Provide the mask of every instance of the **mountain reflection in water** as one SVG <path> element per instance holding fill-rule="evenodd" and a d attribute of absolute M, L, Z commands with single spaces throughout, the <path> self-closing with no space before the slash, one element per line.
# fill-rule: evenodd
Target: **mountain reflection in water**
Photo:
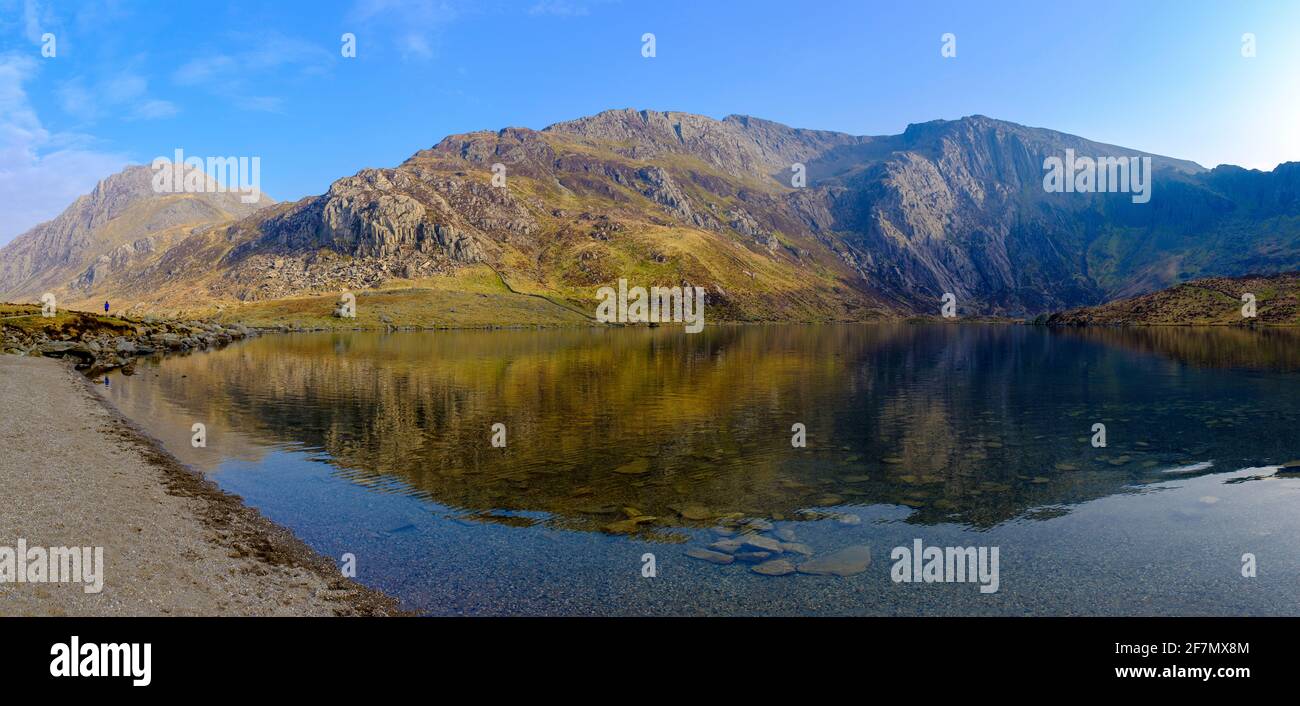
<path fill-rule="evenodd" d="M 297 334 L 267 336 L 227 348 L 144 364 L 102 392 L 188 464 L 219 476 L 227 460 L 256 463 L 273 450 L 290 448 L 329 464 L 336 477 L 363 488 L 439 504 L 459 520 L 633 537 L 646 543 L 680 542 L 724 520 L 745 517 L 779 521 L 844 516 L 846 507 L 896 506 L 907 524 L 988 530 L 1013 520 L 1051 520 L 1094 498 L 1136 493 L 1172 477 L 1164 471 L 1189 466 L 1199 475 L 1288 461 L 1300 454 L 1293 431 L 1300 418 L 1300 383 L 1287 373 L 1300 363 L 1292 332 L 1173 329 L 1055 331 L 1021 325 L 901 325 L 721 326 L 688 336 L 680 328 Z M 189 427 L 198 420 L 207 426 L 207 448 L 191 448 Z M 1094 423 L 1106 424 L 1108 445 L 1097 449 L 1090 443 Z M 807 428 L 807 448 L 791 447 L 796 422 Z M 495 423 L 506 426 L 506 448 L 490 445 Z"/>

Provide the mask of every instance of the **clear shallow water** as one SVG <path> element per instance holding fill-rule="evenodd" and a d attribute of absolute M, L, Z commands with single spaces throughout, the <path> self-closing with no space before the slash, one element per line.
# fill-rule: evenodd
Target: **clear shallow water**
<path fill-rule="evenodd" d="M 1300 457 L 1300 338 L 1293 333 L 1174 329 L 1058 332 L 1019 326 L 722 326 L 687 336 L 679 328 L 407 333 L 295 334 L 263 337 L 224 349 L 141 364 L 130 377 L 114 373 L 100 390 L 172 451 L 328 556 L 356 555 L 359 580 L 396 595 L 411 609 L 442 614 L 1300 614 L 1300 479 L 1273 477 L 1273 466 Z M 759 576 L 745 564 L 713 565 L 684 554 L 719 538 L 713 527 L 752 520 L 769 521 L 821 556 L 846 546 L 869 545 L 873 563 L 854 576 Z M 985 595 L 969 584 L 891 582 L 891 550 L 917 539 L 929 546 L 998 546 L 1000 591 Z M 191 424 L 207 426 L 207 448 L 191 448 Z M 1107 425 L 1107 448 L 1090 446 L 1094 422 Z M 808 448 L 791 448 L 794 423 L 806 424 Z M 506 424 L 507 448 L 491 447 L 492 424 Z M 1242 554 L 1256 555 L 1258 577 L 1241 577 Z M 655 554 L 657 577 L 641 576 L 645 553 Z"/>

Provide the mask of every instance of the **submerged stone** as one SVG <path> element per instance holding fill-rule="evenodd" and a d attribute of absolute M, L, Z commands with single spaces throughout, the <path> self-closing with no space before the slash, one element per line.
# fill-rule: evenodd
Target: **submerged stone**
<path fill-rule="evenodd" d="M 761 563 L 751 567 L 751 571 L 762 575 L 771 576 L 783 576 L 795 573 L 796 567 L 790 562 L 784 559 L 777 559 Z"/>
<path fill-rule="evenodd" d="M 702 548 L 693 548 L 686 551 L 686 556 L 720 565 L 724 565 L 733 563 L 735 559 L 730 555 Z"/>
<path fill-rule="evenodd" d="M 864 545 L 854 545 L 820 557 L 812 559 L 798 566 L 798 571 L 805 574 L 820 575 L 851 576 L 865 571 L 870 564 L 871 559 L 869 546 Z"/>
<path fill-rule="evenodd" d="M 714 542 L 707 547 L 711 550 L 728 554 L 734 554 L 740 550 L 743 544 L 740 540 L 732 539 L 722 539 Z"/>
<path fill-rule="evenodd" d="M 813 549 L 807 544 L 793 542 L 791 543 L 783 543 L 781 546 L 784 552 L 799 554 L 806 557 L 814 555 Z"/>
<path fill-rule="evenodd" d="M 615 473 L 626 475 L 638 475 L 646 473 L 650 471 L 650 465 L 648 460 L 644 458 L 640 458 L 636 460 L 614 469 Z"/>
<path fill-rule="evenodd" d="M 747 551 L 757 551 L 774 553 L 778 554 L 783 551 L 781 542 L 775 539 L 769 537 L 758 535 L 746 536 L 742 543 L 742 548 Z"/>
<path fill-rule="evenodd" d="M 734 555 L 735 560 L 745 563 L 753 563 L 762 562 L 773 556 L 773 552 L 760 551 L 755 552 L 739 552 Z"/>
<path fill-rule="evenodd" d="M 677 509 L 677 511 L 684 519 L 698 521 L 707 520 L 712 517 L 711 511 L 706 507 L 699 505 L 688 505 Z"/>

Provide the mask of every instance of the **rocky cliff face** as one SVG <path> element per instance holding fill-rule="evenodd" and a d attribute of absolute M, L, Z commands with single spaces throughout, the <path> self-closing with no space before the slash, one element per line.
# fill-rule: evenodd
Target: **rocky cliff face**
<path fill-rule="evenodd" d="M 1163 182 L 1184 180 L 1204 171 L 1194 164 L 1087 141 L 1075 137 L 975 116 L 957 121 L 938 121 L 909 127 L 892 146 L 891 152 L 850 172 L 821 180 L 812 195 L 821 199 L 831 225 L 848 243 L 871 256 L 857 267 L 864 277 L 900 300 L 908 308 L 927 311 L 947 291 L 955 294 L 962 312 L 1020 315 L 1105 299 L 1110 284 L 1091 273 L 1088 248 L 1129 198 L 1129 194 L 1046 193 L 1043 189 L 1044 160 L 1073 150 L 1080 156 L 1151 157 L 1157 184 L 1153 192 L 1161 197 Z"/>
<path fill-rule="evenodd" d="M 782 172 L 788 185 L 791 164 L 818 162 L 823 174 L 852 165 L 868 155 L 873 147 L 890 139 L 854 136 L 833 132 L 790 128 L 777 123 L 747 116 L 729 116 L 720 121 L 694 114 L 625 109 L 614 110 L 548 127 L 544 132 L 569 137 L 584 145 L 609 151 L 632 160 L 652 162 L 668 155 L 680 155 L 695 158 L 724 173 L 739 178 L 768 179 Z"/>
<path fill-rule="evenodd" d="M 956 295 L 960 314 L 1031 315 L 1158 289 L 1195 276 L 1300 269 L 1300 165 L 1284 165 L 1271 174 L 1224 167 L 1209 171 L 1187 162 L 979 116 L 911 125 L 899 136 L 859 136 L 793 128 L 747 116 L 712 118 L 673 112 L 614 110 L 537 130 L 516 128 L 451 136 L 393 168 L 367 169 L 337 181 L 322 195 L 248 214 L 207 201 L 150 212 L 147 228 L 135 216 L 116 238 L 88 237 L 122 218 L 126 204 L 155 203 L 125 179 L 87 197 L 0 253 L 0 291 L 28 293 L 58 284 L 72 291 L 111 291 L 146 304 L 199 296 L 212 302 L 265 300 L 451 275 L 472 267 L 490 266 L 504 281 L 585 307 L 597 287 L 624 278 L 645 284 L 706 286 L 710 310 L 722 319 L 858 320 L 893 314 L 936 313 L 945 292 Z M 1068 151 L 1084 158 L 1149 157 L 1152 167 L 1150 201 L 1134 204 L 1130 193 L 1049 193 L 1043 189 L 1044 160 Z M 807 182 L 791 181 L 801 169 Z"/>

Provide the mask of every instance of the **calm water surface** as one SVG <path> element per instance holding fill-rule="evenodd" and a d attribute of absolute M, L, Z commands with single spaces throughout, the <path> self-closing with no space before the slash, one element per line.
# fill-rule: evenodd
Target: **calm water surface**
<path fill-rule="evenodd" d="M 113 374 L 99 389 L 177 455 L 329 557 L 355 554 L 359 580 L 399 597 L 407 607 L 433 614 L 1299 614 L 1300 608 L 1300 479 L 1275 476 L 1277 465 L 1300 457 L 1300 337 L 1293 333 L 1187 329 L 1055 331 L 1019 326 L 846 325 L 717 327 L 689 336 L 678 328 L 271 335 L 216 351 L 141 363 L 133 375 Z M 856 576 L 760 576 L 744 564 L 714 565 L 685 555 L 720 538 L 717 527 L 767 527 L 789 531 L 817 557 L 857 544 L 871 547 L 871 566 Z M 893 583 L 890 550 L 918 539 L 927 545 L 999 547 L 1000 589 L 984 595 L 973 584 Z M 191 425 L 206 424 L 207 448 L 191 448 Z M 1258 577 L 1241 576 L 1245 553 L 1256 555 Z M 790 445 L 796 422 L 807 428 L 807 448 Z M 1107 447 L 1091 445 L 1095 423 L 1106 424 Z M 506 448 L 490 444 L 495 423 L 506 425 Z M 655 554 L 657 577 L 642 577 L 644 554 Z"/>

